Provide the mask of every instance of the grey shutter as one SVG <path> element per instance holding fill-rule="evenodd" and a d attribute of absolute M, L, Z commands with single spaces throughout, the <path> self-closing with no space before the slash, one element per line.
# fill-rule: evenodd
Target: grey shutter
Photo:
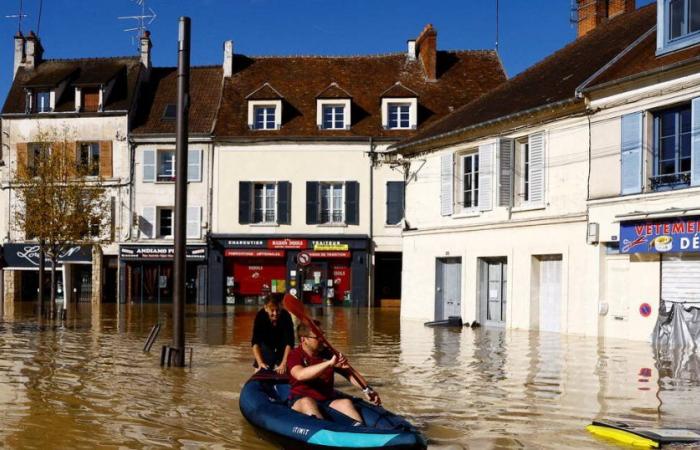
<path fill-rule="evenodd" d="M 359 183 L 355 181 L 350 181 L 345 183 L 345 223 L 348 225 L 359 225 Z"/>
<path fill-rule="evenodd" d="M 403 181 L 395 182 L 397 181 L 387 182 L 387 205 L 386 203 L 387 213 L 386 224 L 391 225 L 396 225 L 403 219 L 404 213 L 404 195 L 405 185 Z"/>
<path fill-rule="evenodd" d="M 143 182 L 155 182 L 156 174 L 155 150 L 143 150 Z"/>
<path fill-rule="evenodd" d="M 692 99 L 691 126 L 691 185 L 694 186 L 700 185 L 700 97 Z"/>
<path fill-rule="evenodd" d="M 202 149 L 196 149 L 194 150 L 188 150 L 187 181 L 194 182 L 202 182 Z"/>
<path fill-rule="evenodd" d="M 643 154 L 642 149 L 642 112 L 622 116 L 621 121 L 621 194 L 633 194 L 640 193 L 642 189 L 642 158 Z"/>
<path fill-rule="evenodd" d="M 146 238 L 155 238 L 156 207 L 144 207 L 142 211 L 142 215 L 139 219 L 139 230 L 142 236 Z"/>
<path fill-rule="evenodd" d="M 319 224 L 319 182 L 306 182 L 306 224 Z"/>
<path fill-rule="evenodd" d="M 441 155 L 440 178 L 441 185 L 440 206 L 441 216 L 448 216 L 453 214 L 454 199 L 453 201 L 454 189 L 453 181 L 454 177 L 453 173 L 454 167 L 454 157 L 452 153 Z"/>
<path fill-rule="evenodd" d="M 287 181 L 282 181 L 277 183 L 277 223 L 287 225 L 291 224 L 291 183 Z"/>
<path fill-rule="evenodd" d="M 493 186 L 493 156 L 495 144 L 487 144 L 479 146 L 478 177 L 479 181 L 478 202 L 478 210 L 487 211 L 493 209 Z"/>
<path fill-rule="evenodd" d="M 511 139 L 501 139 L 499 145 L 499 201 L 498 205 L 508 207 L 512 206 L 513 198 L 513 190 L 514 146 L 514 141 Z"/>
<path fill-rule="evenodd" d="M 545 153 L 544 132 L 539 132 L 529 136 L 528 140 L 529 158 L 529 202 L 535 204 L 540 203 L 544 203 L 545 197 Z"/>
<path fill-rule="evenodd" d="M 252 199 L 252 183 L 248 182 L 241 181 L 239 184 L 239 224 L 247 224 L 251 223 L 252 209 L 251 201 Z"/>
<path fill-rule="evenodd" d="M 195 206 L 188 206 L 187 209 L 186 237 L 189 239 L 197 239 L 201 238 L 201 207 Z"/>

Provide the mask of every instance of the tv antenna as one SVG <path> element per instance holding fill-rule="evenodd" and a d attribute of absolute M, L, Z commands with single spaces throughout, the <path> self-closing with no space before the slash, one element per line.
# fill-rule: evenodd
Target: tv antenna
<path fill-rule="evenodd" d="M 152 8 L 146 6 L 146 0 L 131 0 L 141 7 L 141 15 L 125 16 L 118 17 L 118 19 L 125 20 L 137 20 L 137 26 L 125 29 L 122 31 L 129 32 L 137 32 L 137 37 L 142 36 L 147 29 L 147 26 L 153 23 L 157 16 L 155 12 Z M 132 42 L 135 42 L 134 36 L 132 36 Z"/>
<path fill-rule="evenodd" d="M 496 0 L 496 26 L 495 47 L 495 51 L 498 52 L 499 48 L 499 0 Z"/>
<path fill-rule="evenodd" d="M 22 20 L 27 17 L 29 16 L 23 12 L 23 0 L 19 0 L 19 12 L 16 14 L 8 15 L 4 16 L 9 19 L 18 19 L 18 33 L 22 34 Z"/>

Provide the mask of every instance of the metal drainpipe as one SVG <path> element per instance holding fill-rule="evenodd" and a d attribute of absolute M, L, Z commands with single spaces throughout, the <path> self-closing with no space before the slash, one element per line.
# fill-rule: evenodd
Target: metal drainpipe
<path fill-rule="evenodd" d="M 369 204 L 369 241 L 368 264 L 368 278 L 369 286 L 368 285 L 369 300 L 368 305 L 373 308 L 375 303 L 374 294 L 374 244 L 373 240 L 374 236 L 373 230 L 374 210 L 374 170 L 375 156 L 373 139 L 370 135 L 369 140 L 370 175 L 369 182 L 370 182 L 369 191 L 370 195 Z"/>

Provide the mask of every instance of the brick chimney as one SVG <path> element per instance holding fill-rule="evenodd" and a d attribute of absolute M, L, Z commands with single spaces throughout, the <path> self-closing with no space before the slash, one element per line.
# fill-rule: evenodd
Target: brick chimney
<path fill-rule="evenodd" d="M 606 20 L 625 13 L 636 10 L 635 0 L 577 0 L 577 10 L 578 32 L 576 36 L 581 37 L 588 33 Z"/>
<path fill-rule="evenodd" d="M 13 78 L 20 66 L 24 63 L 25 59 L 25 38 L 20 31 L 14 36 L 14 67 Z"/>
<path fill-rule="evenodd" d="M 145 30 L 139 41 L 139 45 L 140 61 L 145 69 L 145 76 L 146 80 L 148 80 L 152 66 L 151 57 L 152 42 L 150 37 L 151 35 L 150 31 Z"/>
<path fill-rule="evenodd" d="M 228 40 L 224 42 L 223 74 L 224 78 L 230 78 L 233 73 L 233 56 L 234 52 L 233 47 L 233 40 Z"/>
<path fill-rule="evenodd" d="M 433 81 L 437 80 L 436 64 L 437 56 L 437 31 L 433 28 L 432 24 L 427 24 L 417 39 L 415 44 L 417 49 L 418 57 L 423 67 L 426 76 L 428 80 Z"/>

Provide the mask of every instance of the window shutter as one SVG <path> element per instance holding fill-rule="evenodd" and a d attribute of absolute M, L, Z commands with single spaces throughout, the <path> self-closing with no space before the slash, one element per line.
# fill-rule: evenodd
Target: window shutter
<path fill-rule="evenodd" d="M 694 186 L 700 185 L 700 97 L 692 99 L 691 137 L 691 185 Z"/>
<path fill-rule="evenodd" d="M 194 150 L 188 150 L 188 165 L 187 180 L 191 182 L 202 182 L 202 149 L 196 149 Z"/>
<path fill-rule="evenodd" d="M 529 136 L 528 140 L 529 156 L 529 186 L 530 190 L 529 195 L 529 202 L 535 204 L 540 203 L 544 203 L 545 198 L 545 163 L 544 132 L 539 132 Z"/>
<path fill-rule="evenodd" d="M 319 182 L 306 182 L 306 224 L 319 224 Z"/>
<path fill-rule="evenodd" d="M 277 224 L 291 225 L 291 183 L 287 181 L 282 181 L 277 183 Z"/>
<path fill-rule="evenodd" d="M 251 203 L 252 199 L 252 183 L 248 182 L 241 181 L 239 184 L 239 224 L 247 224 L 251 223 L 252 207 Z"/>
<path fill-rule="evenodd" d="M 395 182 L 396 181 L 387 182 L 387 213 L 386 224 L 391 225 L 396 225 L 403 219 L 404 213 L 404 197 L 405 185 L 403 181 Z"/>
<path fill-rule="evenodd" d="M 66 161 L 69 165 L 71 170 L 75 174 L 77 174 L 78 162 L 78 142 L 66 142 L 65 146 L 65 155 Z"/>
<path fill-rule="evenodd" d="M 513 190 L 514 146 L 514 141 L 511 139 L 501 139 L 499 145 L 499 206 L 509 207 L 512 206 L 513 196 Z"/>
<path fill-rule="evenodd" d="M 201 207 L 197 206 L 187 206 L 187 213 L 186 236 L 189 239 L 197 239 L 201 238 Z"/>
<path fill-rule="evenodd" d="M 493 157 L 495 144 L 487 144 L 479 146 L 478 177 L 479 181 L 478 202 L 478 208 L 482 211 L 487 211 L 493 209 L 493 192 L 492 182 L 493 176 Z"/>
<path fill-rule="evenodd" d="M 642 189 L 642 112 L 622 116 L 621 121 L 621 195 L 640 193 Z"/>
<path fill-rule="evenodd" d="M 113 152 L 112 141 L 99 141 L 99 170 L 100 176 L 105 178 L 109 178 L 113 177 Z"/>
<path fill-rule="evenodd" d="M 156 167 L 155 156 L 155 150 L 143 150 L 143 182 L 155 182 Z"/>
<path fill-rule="evenodd" d="M 144 207 L 139 222 L 139 230 L 142 236 L 146 238 L 155 238 L 156 207 Z"/>
<path fill-rule="evenodd" d="M 349 181 L 345 183 L 345 223 L 348 225 L 359 225 L 359 183 L 355 181 Z"/>
<path fill-rule="evenodd" d="M 17 169 L 19 171 L 25 171 L 28 167 L 28 143 L 17 143 L 16 146 L 17 156 L 17 160 L 18 164 Z"/>
<path fill-rule="evenodd" d="M 440 207 L 442 216 L 448 216 L 453 214 L 453 195 L 454 191 L 453 184 L 453 172 L 454 166 L 453 153 L 441 155 L 441 166 L 440 170 L 441 188 Z"/>

